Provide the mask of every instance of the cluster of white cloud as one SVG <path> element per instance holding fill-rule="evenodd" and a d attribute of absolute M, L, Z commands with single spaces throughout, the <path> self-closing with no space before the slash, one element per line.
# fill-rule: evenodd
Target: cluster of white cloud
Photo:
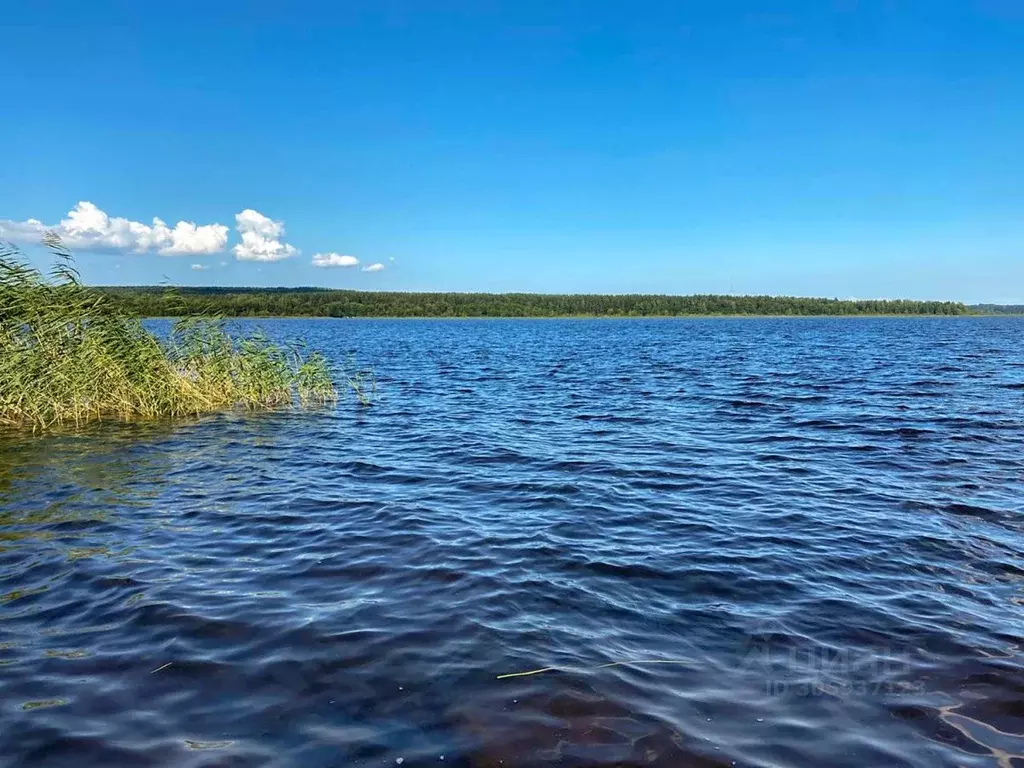
<path fill-rule="evenodd" d="M 21 222 L 0 220 L 0 236 L 17 242 L 40 243 L 46 232 L 51 230 L 61 237 L 65 245 L 74 250 L 146 253 L 154 251 L 162 255 L 205 255 L 223 251 L 228 237 L 228 227 L 219 224 L 199 225 L 192 222 L 180 221 L 172 228 L 159 218 L 154 217 L 151 225 L 110 216 L 90 202 L 81 201 L 58 224 L 51 227 L 34 218 Z"/>
<path fill-rule="evenodd" d="M 32 244 L 40 243 L 48 231 L 54 231 L 71 250 L 142 254 L 153 252 L 164 256 L 185 255 L 201 256 L 224 252 L 230 228 L 218 223 L 201 225 L 181 220 L 173 228 L 157 217 L 148 224 L 110 216 L 91 202 L 81 201 L 56 225 L 47 225 L 34 217 L 23 221 L 0 219 L 0 239 Z M 231 248 L 235 258 L 242 261 L 274 262 L 299 255 L 299 249 L 284 241 L 285 229 L 283 221 L 272 219 L 252 209 L 246 209 L 235 215 L 236 229 L 242 241 Z M 312 265 L 318 267 L 358 267 L 360 263 L 356 257 L 332 252 L 313 254 Z M 361 267 L 364 272 L 377 272 L 386 268 L 382 262 Z M 205 264 L 191 264 L 191 269 L 199 271 L 209 269 Z"/>
<path fill-rule="evenodd" d="M 233 247 L 236 259 L 268 262 L 278 261 L 298 254 L 299 250 L 281 239 L 285 233 L 283 222 L 273 220 L 252 209 L 247 209 L 235 215 L 236 227 L 242 238 L 242 242 Z"/>
<path fill-rule="evenodd" d="M 323 268 L 346 268 L 357 267 L 360 262 L 356 257 L 332 252 L 326 253 L 317 253 L 312 256 L 312 266 Z M 386 267 L 383 263 L 375 263 L 362 267 L 362 271 L 367 272 L 377 272 L 382 270 Z"/>

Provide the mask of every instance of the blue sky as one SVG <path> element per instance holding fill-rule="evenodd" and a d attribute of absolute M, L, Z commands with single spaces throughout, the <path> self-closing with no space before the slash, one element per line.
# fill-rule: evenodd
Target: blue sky
<path fill-rule="evenodd" d="M 375 289 L 576 292 L 723 292 L 1024 302 L 1024 6 L 1017 0 L 727 0 L 652 2 L 513 0 L 293 3 L 38 2 L 9 4 L 4 12 L 0 70 L 0 226 L 40 262 L 39 227 L 56 226 L 73 242 L 84 277 L 91 283 L 314 285 Z"/>

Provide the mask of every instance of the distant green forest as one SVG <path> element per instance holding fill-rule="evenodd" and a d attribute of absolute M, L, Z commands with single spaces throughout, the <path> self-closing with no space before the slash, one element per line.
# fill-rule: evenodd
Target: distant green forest
<path fill-rule="evenodd" d="M 306 288 L 232 288 L 209 287 L 169 289 L 150 287 L 103 287 L 101 291 L 133 313 L 151 317 L 213 312 L 228 316 L 400 317 L 523 317 L 736 315 L 953 315 L 976 314 L 982 310 L 956 302 L 891 300 L 848 300 L 769 296 L 673 295 L 587 295 L 381 292 Z"/>
<path fill-rule="evenodd" d="M 1008 305 L 986 304 L 981 304 L 977 305 L 973 305 L 969 308 L 975 312 L 982 314 L 999 314 L 1024 315 L 1024 305 Z"/>

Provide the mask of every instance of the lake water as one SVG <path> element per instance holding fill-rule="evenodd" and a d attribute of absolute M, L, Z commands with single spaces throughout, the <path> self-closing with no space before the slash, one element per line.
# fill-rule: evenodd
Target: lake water
<path fill-rule="evenodd" d="M 1021 319 L 834 319 L 423 321 L 274 320 L 261 323 L 273 335 L 300 336 L 342 361 L 350 351 L 377 371 L 380 392 L 375 407 L 224 415 L 181 424 L 98 428 L 83 434 L 0 442 L 0 760 L 3 766 L 664 766 L 1023 766 L 1024 744 L 1024 323 Z"/>

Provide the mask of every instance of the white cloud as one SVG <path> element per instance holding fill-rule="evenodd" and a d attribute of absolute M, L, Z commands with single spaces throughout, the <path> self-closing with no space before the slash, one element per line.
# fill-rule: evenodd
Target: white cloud
<path fill-rule="evenodd" d="M 382 263 L 375 263 L 364 267 L 362 271 L 367 272 L 377 272 L 385 269 L 385 265 Z"/>
<path fill-rule="evenodd" d="M 333 267 L 354 267 L 359 264 L 359 260 L 355 256 L 345 255 L 332 252 L 328 253 L 317 253 L 313 255 L 311 264 L 316 267 L 328 268 Z"/>
<path fill-rule="evenodd" d="M 228 227 L 219 224 L 199 226 L 191 222 L 179 221 L 170 232 L 170 245 L 160 248 L 158 252 L 165 255 L 213 254 L 224 250 L 227 239 Z M 158 223 L 163 224 L 159 219 L 154 218 L 154 224 Z"/>
<path fill-rule="evenodd" d="M 0 236 L 16 242 L 39 243 L 48 230 L 53 230 L 71 250 L 144 253 L 154 251 L 162 255 L 189 255 L 212 254 L 223 250 L 227 242 L 228 228 L 221 224 L 198 225 L 192 222 L 180 221 L 172 228 L 155 216 L 151 225 L 110 216 L 91 202 L 81 200 L 58 225 L 46 225 L 36 218 L 20 222 L 0 219 Z"/>
<path fill-rule="evenodd" d="M 12 242 L 27 243 L 38 243 L 42 241 L 44 235 L 49 228 L 37 219 L 31 218 L 25 221 L 19 222 L 5 219 L 0 221 L 0 237 Z"/>
<path fill-rule="evenodd" d="M 272 262 L 288 258 L 300 253 L 295 247 L 282 241 L 285 230 L 283 222 L 273 220 L 252 209 L 246 209 L 236 215 L 236 228 L 243 240 L 232 249 L 236 259 L 266 262 Z"/>
<path fill-rule="evenodd" d="M 209 269 L 211 267 L 201 264 L 195 263 L 191 265 L 191 269 L 197 271 L 204 271 Z"/>

